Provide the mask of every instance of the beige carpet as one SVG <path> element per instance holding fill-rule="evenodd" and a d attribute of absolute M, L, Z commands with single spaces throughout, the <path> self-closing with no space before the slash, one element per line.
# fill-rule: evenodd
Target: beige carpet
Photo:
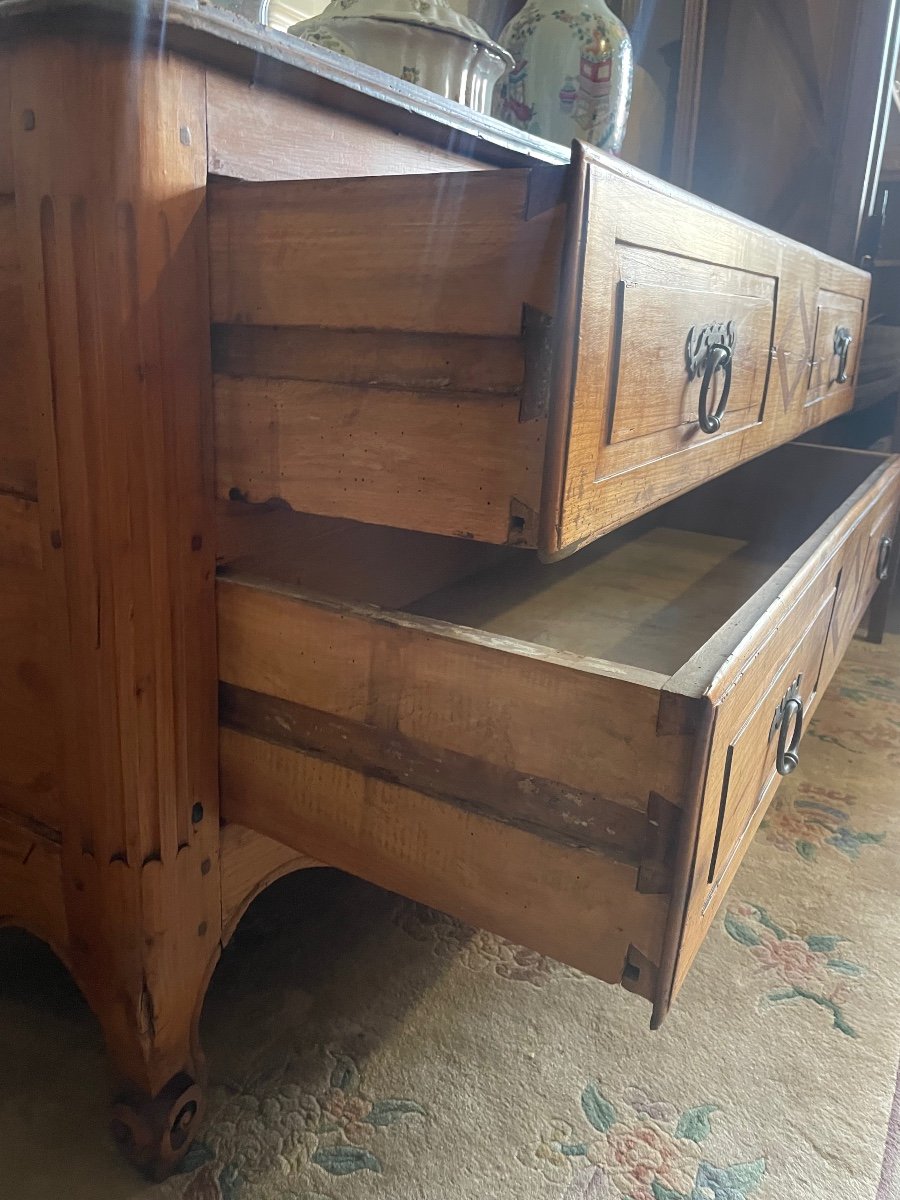
<path fill-rule="evenodd" d="M 333 872 L 310 872 L 282 881 L 253 906 L 213 981 L 203 1018 L 213 1083 L 210 1121 L 185 1174 L 157 1188 L 141 1182 L 119 1161 L 105 1133 L 106 1067 L 95 1024 L 55 961 L 35 943 L 9 930 L 0 937 L 0 1191 L 1 1200 L 490 1200 L 892 1200 L 900 1197 L 895 1089 L 900 1041 L 900 638 L 879 648 L 856 642 L 804 743 L 800 771 L 784 783 L 675 1009 L 660 1032 L 650 1033 L 645 1003 L 539 956 Z"/>

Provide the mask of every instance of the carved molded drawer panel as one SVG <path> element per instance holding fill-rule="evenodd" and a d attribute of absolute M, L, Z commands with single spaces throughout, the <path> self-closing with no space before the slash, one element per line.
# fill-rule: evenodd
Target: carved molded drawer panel
<path fill-rule="evenodd" d="M 814 346 L 809 376 L 807 405 L 817 403 L 838 389 L 852 387 L 855 379 L 863 328 L 864 302 L 861 298 L 820 290 L 817 300 Z"/>
<path fill-rule="evenodd" d="M 807 607 L 813 607 L 812 615 L 785 663 L 776 670 L 762 696 L 730 696 L 721 718 L 733 725 L 736 719 L 742 723 L 724 747 L 724 764 L 721 773 L 712 770 L 709 781 L 709 801 L 719 792 L 718 814 L 711 803 L 710 820 L 715 819 L 715 830 L 710 851 L 707 878 L 710 889 L 703 905 L 703 916 L 708 919 L 712 914 L 710 908 L 726 876 L 734 873 L 736 855 L 742 857 L 749 841 L 750 828 L 780 775 L 792 773 L 799 761 L 799 745 L 805 726 L 805 715 L 811 711 L 819 686 L 822 662 L 837 589 L 826 589 L 823 595 L 816 590 L 802 614 L 795 614 L 792 623 L 803 626 Z"/>
<path fill-rule="evenodd" d="M 621 245 L 617 251 L 619 306 L 610 428 L 601 461 L 607 475 L 683 449 L 705 438 L 732 434 L 761 419 L 770 355 L 775 286 L 773 280 L 726 268 L 714 271 L 691 260 Z"/>

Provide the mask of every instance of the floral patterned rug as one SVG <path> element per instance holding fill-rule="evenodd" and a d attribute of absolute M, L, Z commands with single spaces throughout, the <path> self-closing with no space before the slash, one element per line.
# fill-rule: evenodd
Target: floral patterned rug
<path fill-rule="evenodd" d="M 11 1200 L 598 1200 L 896 1200 L 900 1197 L 900 1102 L 895 1097 L 900 1039 L 900 787 L 900 637 L 879 648 L 856 641 L 804 742 L 801 771 L 784 782 L 672 1014 L 658 1033 L 649 1032 L 649 1007 L 636 998 L 493 936 L 334 872 L 312 871 L 281 881 L 253 905 L 219 967 L 204 1010 L 203 1029 L 212 1075 L 210 1118 L 182 1173 L 162 1186 L 143 1183 L 121 1164 L 106 1134 L 106 1064 L 95 1024 L 63 971 L 40 945 L 10 930 L 0 939 L 0 1195 Z"/>

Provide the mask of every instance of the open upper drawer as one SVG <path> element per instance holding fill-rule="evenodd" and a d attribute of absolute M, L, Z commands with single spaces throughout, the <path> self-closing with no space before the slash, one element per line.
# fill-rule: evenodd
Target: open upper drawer
<path fill-rule="evenodd" d="M 280 498 L 299 511 L 538 549 L 549 559 L 583 544 L 849 407 L 852 392 L 844 383 L 823 390 L 826 402 L 810 405 L 810 371 L 832 317 L 853 327 L 845 366 L 852 372 L 863 323 L 869 276 L 810 251 L 577 144 L 572 165 L 431 175 L 243 184 L 212 180 L 209 191 L 218 494 L 251 503 Z M 835 297 L 854 311 L 831 313 Z"/>
<path fill-rule="evenodd" d="M 222 815 L 329 863 L 480 925 L 650 998 L 658 1021 L 672 1000 L 783 773 L 802 752 L 800 736 L 886 564 L 885 540 L 900 499 L 900 459 L 794 444 L 743 466 L 557 564 L 543 564 L 533 553 L 472 546 L 473 558 L 459 559 L 459 542 L 434 537 L 414 550 L 406 533 L 383 537 L 372 569 L 356 559 L 336 577 L 334 530 L 317 528 L 315 519 L 274 511 L 284 538 L 294 529 L 290 583 L 222 576 L 218 584 Z"/>

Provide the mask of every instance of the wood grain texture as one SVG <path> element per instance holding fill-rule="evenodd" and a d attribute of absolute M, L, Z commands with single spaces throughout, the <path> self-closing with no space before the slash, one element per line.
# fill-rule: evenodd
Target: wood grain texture
<path fill-rule="evenodd" d="M 394 609 L 406 607 L 431 592 L 516 552 L 466 539 L 457 539 L 294 512 L 282 505 L 253 505 L 237 502 L 220 502 L 217 509 L 217 559 L 221 573 L 269 579 L 322 595 Z"/>
<path fill-rule="evenodd" d="M 621 888 L 620 906 L 631 967 L 640 964 L 636 990 L 654 997 L 657 1023 L 679 986 L 776 787 L 769 734 L 775 703 L 798 674 L 807 708 L 813 710 L 847 638 L 848 619 L 866 599 L 866 557 L 900 502 L 900 461 L 797 444 L 778 451 L 774 477 L 761 459 L 674 505 L 665 530 L 683 537 L 678 561 L 687 572 L 686 549 L 719 541 L 730 528 L 729 555 L 747 542 L 746 603 L 722 596 L 722 624 L 670 679 L 672 664 L 660 657 L 655 675 L 635 651 L 653 640 L 636 634 L 619 663 L 587 658 L 607 633 L 608 613 L 593 635 L 580 618 L 573 586 L 583 574 L 591 597 L 590 555 L 614 569 L 616 549 L 604 545 L 555 566 L 525 570 L 523 554 L 415 604 L 422 617 L 335 603 L 268 585 L 221 578 L 218 589 L 222 699 L 222 769 L 229 817 L 323 860 L 503 933 L 610 978 L 621 951 L 589 967 L 578 946 L 547 942 L 545 927 L 513 911 L 482 881 L 481 846 L 465 848 L 469 821 L 509 827 L 510 838 L 535 837 L 548 857 L 586 845 L 616 866 L 611 876 L 594 876 L 597 889 Z M 632 934 L 647 894 L 673 897 L 664 942 L 650 951 Z M 697 564 L 697 604 L 715 624 L 718 591 L 737 576 L 734 558 L 722 580 Z M 685 593 L 668 565 L 655 587 L 665 609 L 667 588 Z M 624 587 L 618 610 L 642 621 Z M 540 571 L 557 606 L 541 609 Z M 864 544 L 857 573 L 849 569 L 850 546 Z M 654 814 L 642 843 L 633 819 Z M 669 830 L 654 851 L 650 836 L 652 826 Z M 634 595 L 643 597 L 647 574 L 636 571 Z M 458 842 L 461 858 L 448 865 L 443 853 Z M 609 538 L 641 544 L 638 529 Z M 790 526 L 772 517 L 786 507 L 795 517 Z M 613 883 L 622 867 L 637 874 Z"/>
<path fill-rule="evenodd" d="M 65 964 L 69 965 L 69 937 L 63 891 L 60 845 L 35 830 L 0 813 L 0 926 L 9 925 L 22 927 L 49 944 Z"/>
<path fill-rule="evenodd" d="M 503 542 L 510 536 L 508 513 L 525 512 L 517 543 L 540 546 L 548 558 L 566 552 L 847 409 L 853 394 L 810 375 L 810 363 L 823 360 L 815 331 L 831 320 L 818 315 L 828 294 L 850 307 L 857 355 L 868 292 L 868 277 L 581 147 L 568 183 L 566 251 L 559 177 L 539 170 L 224 186 L 213 192 L 211 231 L 217 358 L 230 377 L 217 380 L 219 491 L 262 501 L 279 496 L 300 510 Z M 701 381 L 687 377 L 685 347 L 691 329 L 730 320 L 737 331 L 731 390 L 720 431 L 710 437 L 697 424 Z M 505 389 L 519 369 L 511 360 L 517 344 L 524 368 L 521 398 L 538 382 L 540 414 L 550 408 L 550 438 L 545 452 L 534 430 L 514 423 L 511 392 L 508 409 L 464 406 L 479 363 L 488 363 L 478 390 Z M 553 370 L 549 378 L 550 351 L 529 354 L 526 305 L 552 316 Z M 264 362 L 267 348 L 273 359 L 271 382 Z M 390 386 L 395 382 L 411 393 L 400 398 Z"/>
<path fill-rule="evenodd" d="M 855 379 L 863 330 L 864 300 L 820 289 L 817 298 L 817 314 L 814 350 L 810 366 L 809 398 L 806 403 L 812 403 L 842 387 L 851 389 Z M 840 382 L 838 378 L 840 359 L 834 348 L 835 336 L 839 328 L 848 330 L 853 340 L 849 347 L 845 367 L 846 381 Z"/>
<path fill-rule="evenodd" d="M 749 545 L 743 538 L 699 533 L 687 526 L 659 525 L 650 517 L 639 523 L 633 523 L 560 562 L 545 565 L 526 552 L 472 575 L 411 606 L 412 612 L 596 660 L 620 664 L 655 673 L 662 683 L 680 669 L 770 577 L 779 564 L 778 551 L 759 535 Z"/>
<path fill-rule="evenodd" d="M 431 742 L 243 688 L 225 684 L 220 687 L 220 725 L 360 772 L 504 822 L 570 845 L 585 845 L 600 849 L 615 859 L 639 867 L 647 837 L 647 815 L 596 794 L 489 763 L 482 758 L 434 746 Z"/>
<path fill-rule="evenodd" d="M 799 638 L 782 665 L 774 654 L 769 669 L 771 681 L 763 695 L 742 696 L 742 703 L 733 699 L 729 705 L 728 722 L 734 732 L 724 748 L 724 763 L 720 757 L 722 744 L 719 734 L 710 769 L 713 790 L 718 787 L 720 796 L 718 813 L 710 806 L 715 828 L 708 867 L 708 883 L 717 890 L 734 854 L 739 851 L 745 830 L 763 794 L 768 793 L 774 780 L 778 731 L 773 724 L 776 712 L 793 686 L 805 712 L 811 711 L 821 681 L 821 669 L 839 581 L 833 571 L 835 585 L 828 589 L 829 575 L 824 580 L 811 615 L 802 623 Z"/>
<path fill-rule="evenodd" d="M 14 188 L 14 178 L 10 129 L 11 106 L 10 85 L 12 53 L 10 47 L 0 45 L 0 196 L 10 195 Z"/>
<path fill-rule="evenodd" d="M 543 421 L 519 422 L 520 397 L 410 391 L 290 380 L 241 379 L 219 376 L 215 382 L 217 495 L 258 502 L 280 497 L 297 510 L 476 539 L 497 544 L 525 536 L 511 527 L 513 502 L 534 513 L 539 509 L 545 426 Z"/>
<path fill-rule="evenodd" d="M 31 415 L 26 398 L 28 360 L 21 280 L 16 212 L 11 180 L 7 180 L 9 191 L 0 195 L 0 491 L 34 499 L 37 493 L 36 454 Z M 0 59 L 0 107 L 3 103 L 3 71 Z M 7 169 L 0 160 L 0 173 Z M 9 77 L 7 72 L 7 107 Z M 0 154 L 4 144 L 0 140 Z"/>
<path fill-rule="evenodd" d="M 210 68 L 207 72 L 209 174 L 250 181 L 372 176 L 473 169 L 473 158 L 373 123 L 360 116 L 348 114 Z"/>
<path fill-rule="evenodd" d="M 542 298 L 545 311 L 552 309 L 557 267 L 558 222 L 546 217 L 524 222 L 530 173 L 511 170 L 499 172 L 473 172 L 361 180 L 336 179 L 258 184 L 220 184 L 210 187 L 210 242 L 212 315 L 215 322 L 511 336 L 521 333 L 523 303 Z"/>
<path fill-rule="evenodd" d="M 0 543 L 0 696 L 0 809 L 33 819 L 45 826 L 59 831 L 63 823 L 61 784 L 61 731 L 58 691 L 58 668 L 50 626 L 51 611 L 47 593 L 47 579 L 31 560 L 35 523 L 33 519 L 24 553 L 10 553 L 17 548 L 10 542 Z M 4 535 L 0 516 L 0 539 Z"/>
<path fill-rule="evenodd" d="M 284 875 L 296 870 L 322 866 L 316 860 L 289 847 L 280 842 L 234 823 L 229 823 L 222 826 L 220 849 L 223 943 L 228 941 L 252 901 L 268 886 Z"/>
<path fill-rule="evenodd" d="M 670 188 L 652 187 L 640 173 L 608 162 L 579 144 L 573 167 L 580 181 L 572 196 L 566 242 L 551 413 L 542 508 L 542 546 L 548 555 L 570 551 L 618 524 L 626 514 L 631 518 L 797 435 L 801 428 L 836 414 L 849 397 L 802 415 L 814 345 L 816 287 L 838 281 L 835 291 L 866 299 L 869 283 L 864 275 Z M 712 438 L 686 419 L 696 406 L 697 392 L 686 391 L 686 373 L 678 387 L 678 365 L 691 324 L 734 319 L 739 326 L 735 370 L 746 373 L 736 392 L 736 409 Z M 767 335 L 765 317 L 750 296 L 778 299 Z M 770 353 L 780 369 L 770 370 Z"/>
<path fill-rule="evenodd" d="M 195 1036 L 197 997 L 220 938 L 217 818 L 214 569 L 204 186 L 206 173 L 204 77 L 202 71 L 164 55 L 140 59 L 113 43 L 48 37 L 16 47 L 12 68 L 12 109 L 35 116 L 14 124 L 15 196 L 27 327 L 37 369 L 28 402 L 38 419 L 40 515 L 52 610 L 50 622 L 64 713 L 63 864 L 74 973 L 100 1019 L 115 1066 L 136 1090 L 153 1096 L 177 1071 L 202 1072 Z"/>
<path fill-rule="evenodd" d="M 488 338 L 460 335 L 395 333 L 383 330 L 251 325 L 213 326 L 213 369 L 217 374 L 239 378 L 294 380 L 430 392 L 519 396 L 525 380 L 525 356 L 522 337 Z"/>
<path fill-rule="evenodd" d="M 689 862 L 681 863 L 690 880 L 687 892 L 677 892 L 668 940 L 678 946 L 670 994 L 657 997 L 657 1013 L 664 1013 L 681 984 L 776 789 L 780 776 L 759 771 L 760 751 L 738 755 L 730 765 L 736 773 L 734 781 L 726 780 L 730 747 L 746 736 L 757 746 L 770 727 L 763 712 L 767 700 L 769 723 L 788 683 L 803 673 L 804 722 L 808 722 L 855 629 L 847 615 L 861 612 L 860 600 L 872 591 L 865 581 L 866 552 L 859 549 L 900 506 L 900 460 L 862 454 L 851 456 L 871 468 L 871 474 L 823 526 L 789 560 L 776 578 L 768 609 L 717 670 L 708 691 L 717 708 L 708 761 L 697 775 L 698 788 L 692 810 L 697 832 Z M 810 456 L 810 469 L 825 477 L 827 456 Z M 727 796 L 741 797 L 730 811 L 722 809 L 724 783 L 728 782 Z M 761 762 L 769 762 L 771 747 L 766 740 Z M 668 686 L 677 691 L 681 682 L 676 676 Z M 725 648 L 720 641 L 715 657 Z M 814 447 L 795 447 L 799 453 Z M 740 629 L 739 613 L 734 624 Z"/>
<path fill-rule="evenodd" d="M 43 561 L 38 504 L 34 501 L 23 499 L 17 496 L 0 493 L 0 567 L 19 566 L 40 570 Z"/>
<path fill-rule="evenodd" d="M 616 289 L 620 299 L 608 442 L 598 459 L 598 474 L 613 475 L 633 465 L 676 453 L 703 434 L 697 428 L 701 378 L 689 379 L 685 364 L 685 347 L 691 332 L 717 321 L 733 323 L 735 344 L 728 401 L 722 420 L 723 435 L 761 420 L 767 380 L 774 313 L 775 280 L 625 246 L 617 246 Z M 721 389 L 721 374 L 711 388 L 709 411 L 715 410 Z"/>
<path fill-rule="evenodd" d="M 767 472 L 766 463 L 746 464 L 733 482 L 737 489 L 751 487 L 743 495 L 754 494 L 750 480 L 768 478 L 776 503 L 768 511 L 796 511 L 797 519 L 796 535 L 781 547 L 781 565 L 750 601 L 735 612 L 727 627 L 717 632 L 666 686 L 669 690 L 690 695 L 705 694 L 717 703 L 752 670 L 764 675 L 776 644 L 786 650 L 789 640 L 780 644 L 776 637 L 791 638 L 789 633 L 777 635 L 785 616 L 809 590 L 836 555 L 840 546 L 874 506 L 890 502 L 900 482 L 900 458 L 797 444 L 781 448 L 771 465 L 777 471 Z M 840 474 L 840 465 L 832 459 L 836 453 L 849 463 L 841 487 L 827 492 L 824 505 L 805 499 L 812 494 L 810 479 L 826 480 L 830 470 Z M 807 504 L 817 520 L 800 520 Z M 764 508 L 764 500 L 755 502 Z"/>
<path fill-rule="evenodd" d="M 637 871 L 594 851 L 564 846 L 446 803 L 315 758 L 226 729 L 221 734 L 222 805 L 227 819 L 237 821 L 388 889 L 436 907 L 614 983 L 620 981 L 629 947 L 634 945 L 655 962 L 666 917 L 666 897 L 636 892 Z"/>
<path fill-rule="evenodd" d="M 638 811 L 646 811 L 648 792 L 655 791 L 677 803 L 686 744 L 683 735 L 657 736 L 659 685 L 664 677 L 425 618 L 330 602 L 284 589 L 220 577 L 217 585 L 220 677 L 222 682 L 351 720 L 524 775 L 554 781 Z"/>
<path fill-rule="evenodd" d="M 650 454 L 619 470 L 614 451 L 608 468 L 606 464 L 613 407 L 617 399 L 614 384 L 618 316 L 616 306 L 618 243 L 638 246 L 643 252 L 656 250 L 645 269 L 663 271 L 668 255 L 702 259 L 712 292 L 717 275 L 725 284 L 730 272 L 747 271 L 776 280 L 779 266 L 778 249 L 764 232 L 735 226 L 726 215 L 700 211 L 686 199 L 654 196 L 646 187 L 604 170 L 605 162 L 580 145 L 575 169 L 584 175 L 581 221 L 570 225 L 563 277 L 581 294 L 577 325 L 560 329 L 556 369 L 568 378 L 569 396 L 559 375 L 548 443 L 548 478 L 543 507 L 543 544 L 550 553 L 585 543 L 618 523 L 624 514 L 635 516 L 770 445 L 764 423 L 709 438 L 693 424 L 675 444 L 650 445 Z M 657 390 L 654 371 L 658 358 L 667 352 L 649 337 L 645 378 L 639 384 L 653 395 Z M 671 329 L 671 355 L 683 355 L 690 320 L 683 330 Z M 727 301 L 713 304 L 709 320 L 728 320 Z M 622 361 L 628 371 L 641 371 L 641 361 L 628 354 Z M 672 321 L 677 322 L 678 306 L 674 304 Z M 750 343 L 754 360 L 760 351 Z M 676 272 L 667 281 L 677 286 Z M 684 402 L 676 396 L 678 413 Z"/>

